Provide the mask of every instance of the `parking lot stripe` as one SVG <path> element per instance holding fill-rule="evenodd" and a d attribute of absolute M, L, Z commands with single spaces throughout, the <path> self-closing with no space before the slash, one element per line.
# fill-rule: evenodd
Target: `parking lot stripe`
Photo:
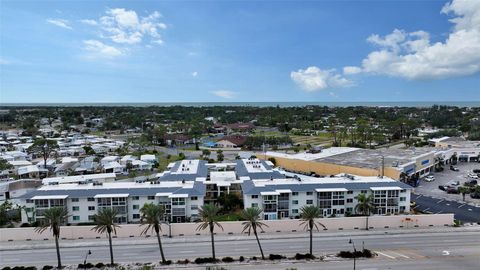
<path fill-rule="evenodd" d="M 399 256 L 409 259 L 410 257 L 407 256 L 393 251 L 389 251 L 392 253 Z"/>
<path fill-rule="evenodd" d="M 375 252 L 386 257 L 393 259 L 395 259 L 395 257 L 391 256 L 381 252 L 377 251 Z"/>
<path fill-rule="evenodd" d="M 443 202 L 445 200 L 443 199 L 442 199 L 438 201 L 437 204 Z"/>
<path fill-rule="evenodd" d="M 464 206 L 466 204 L 463 204 L 458 207 L 459 208 L 460 208 Z"/>

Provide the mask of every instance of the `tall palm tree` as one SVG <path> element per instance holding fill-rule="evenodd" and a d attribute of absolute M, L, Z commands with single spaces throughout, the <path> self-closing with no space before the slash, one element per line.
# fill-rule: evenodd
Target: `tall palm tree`
<path fill-rule="evenodd" d="M 369 230 L 368 220 L 370 215 L 374 212 L 376 208 L 374 204 L 373 194 L 365 195 L 367 194 L 362 193 L 358 195 L 357 199 L 358 203 L 355 207 L 355 212 L 362 215 L 366 216 L 366 230 Z"/>
<path fill-rule="evenodd" d="M 466 186 L 460 186 L 459 188 L 458 186 L 458 191 L 461 195 L 462 193 L 463 201 L 465 201 L 465 195 L 469 193 L 470 193 L 470 188 Z"/>
<path fill-rule="evenodd" d="M 116 235 L 116 228 L 119 228 L 119 226 L 115 224 L 116 217 L 118 213 L 117 209 L 111 208 L 103 208 L 96 214 L 94 218 L 96 225 L 91 229 L 101 234 L 106 232 L 109 240 L 110 256 L 111 265 L 114 265 L 113 251 L 112 244 L 112 238 L 111 236 L 112 232 Z"/>
<path fill-rule="evenodd" d="M 58 264 L 57 268 L 62 268 L 60 252 L 59 246 L 60 230 L 60 226 L 66 222 L 68 218 L 69 214 L 67 209 L 63 207 L 54 207 L 48 209 L 44 211 L 44 221 L 34 230 L 38 233 L 42 233 L 49 228 L 52 232 L 55 239 L 56 250 L 57 256 L 57 264 Z"/>
<path fill-rule="evenodd" d="M 319 230 L 318 225 L 323 226 L 321 227 L 326 228 L 323 224 L 319 222 L 315 222 L 315 219 L 323 217 L 322 216 L 322 212 L 320 208 L 316 206 L 312 205 L 305 205 L 307 206 L 303 206 L 300 210 L 301 210 L 300 216 L 302 221 L 301 225 L 304 225 L 304 228 L 309 231 L 310 236 L 309 255 L 313 255 L 312 251 L 313 247 L 313 230 L 315 227 L 318 231 Z"/>
<path fill-rule="evenodd" d="M 147 203 L 140 209 L 141 215 L 141 226 L 146 225 L 146 227 L 142 230 L 141 234 L 145 235 L 150 230 L 155 231 L 159 247 L 162 260 L 162 263 L 167 263 L 165 258 L 160 235 L 161 227 L 161 223 L 164 217 L 164 206 L 151 203 Z"/>
<path fill-rule="evenodd" d="M 262 210 L 256 207 L 251 207 L 253 208 L 248 208 L 243 210 L 241 214 L 242 217 L 245 221 L 241 224 L 244 226 L 242 232 L 244 232 L 248 229 L 248 236 L 252 230 L 255 236 L 261 253 L 262 259 L 265 260 L 264 254 L 258 236 L 257 232 L 257 228 L 259 228 L 263 231 L 263 226 L 267 227 L 269 226 L 260 221 L 261 217 Z"/>
<path fill-rule="evenodd" d="M 199 226 L 198 224 L 197 230 L 204 230 L 208 228 L 210 232 L 211 236 L 212 254 L 213 260 L 216 260 L 215 254 L 214 237 L 214 229 L 215 225 L 223 230 L 223 227 L 218 222 L 218 213 L 220 209 L 216 205 L 212 204 L 207 204 L 203 206 L 202 206 L 200 210 L 199 209 L 200 222 Z"/>

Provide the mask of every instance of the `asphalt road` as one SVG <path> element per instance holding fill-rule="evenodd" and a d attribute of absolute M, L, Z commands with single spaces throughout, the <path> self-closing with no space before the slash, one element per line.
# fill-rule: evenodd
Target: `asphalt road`
<path fill-rule="evenodd" d="M 410 199 L 416 203 L 415 209 L 427 213 L 437 214 L 444 213 L 454 213 L 454 218 L 462 221 L 471 223 L 480 222 L 480 207 L 476 207 L 465 203 L 466 202 L 458 202 L 450 200 L 444 199 L 433 198 L 425 195 L 412 194 Z"/>
<path fill-rule="evenodd" d="M 389 234 L 357 235 L 353 237 L 346 235 L 324 236 L 317 236 L 314 240 L 314 250 L 316 255 L 336 254 L 339 250 L 351 250 L 353 246 L 347 242 L 352 238 L 357 248 L 361 250 L 362 245 L 376 252 L 378 256 L 372 259 L 358 261 L 359 269 L 433 269 L 437 270 L 450 269 L 473 269 L 478 270 L 480 265 L 480 230 L 475 231 L 429 232 L 402 234 Z M 53 247 L 43 248 L 0 251 L 0 266 L 29 265 L 55 265 L 55 251 Z M 114 246 L 114 253 L 116 262 L 148 262 L 159 261 L 159 252 L 158 247 L 154 242 L 145 244 L 119 245 Z M 93 262 L 107 262 L 109 257 L 107 241 L 92 241 L 92 246 L 82 247 L 62 247 L 61 252 L 64 264 L 77 264 L 83 261 L 85 253 L 89 248 L 92 252 L 88 261 Z M 198 242 L 191 242 L 183 241 L 164 244 L 164 248 L 167 258 L 173 260 L 186 258 L 207 257 L 211 255 L 210 242 L 206 241 Z M 305 253 L 308 249 L 308 237 L 291 237 L 282 239 L 263 239 L 262 244 L 266 254 L 270 253 L 292 255 L 298 252 Z M 217 257 L 231 256 L 236 257 L 241 255 L 250 257 L 259 255 L 258 247 L 255 241 L 251 240 L 223 241 L 216 241 Z M 323 262 L 290 265 L 286 263 L 271 268 L 275 269 L 285 269 L 289 267 L 300 269 L 345 269 L 353 264 L 351 260 L 346 262 Z M 244 266 L 228 267 L 228 269 L 265 269 L 265 265 Z M 392 264 L 399 267 L 391 268 Z"/>

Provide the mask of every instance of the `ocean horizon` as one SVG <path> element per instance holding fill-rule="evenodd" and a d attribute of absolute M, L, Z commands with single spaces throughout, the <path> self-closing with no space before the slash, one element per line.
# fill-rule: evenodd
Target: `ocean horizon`
<path fill-rule="evenodd" d="M 155 106 L 162 107 L 174 106 L 197 107 L 205 107 L 218 106 L 233 107 L 237 106 L 250 107 L 295 107 L 316 106 L 339 107 L 350 107 L 354 106 L 375 107 L 431 107 L 435 105 L 441 106 L 464 107 L 480 107 L 480 101 L 405 101 L 391 102 L 387 101 L 383 102 L 379 101 L 372 102 L 352 101 L 346 102 L 108 102 L 76 103 L 0 103 L 0 107 L 151 107 Z"/>

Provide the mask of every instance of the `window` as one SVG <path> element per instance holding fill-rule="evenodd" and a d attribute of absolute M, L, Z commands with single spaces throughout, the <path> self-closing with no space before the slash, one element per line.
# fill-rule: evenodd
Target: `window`
<path fill-rule="evenodd" d="M 72 209 L 72 211 L 79 211 L 79 206 L 73 206 Z"/>
<path fill-rule="evenodd" d="M 313 200 L 306 200 L 306 204 L 309 205 L 313 204 Z"/>
<path fill-rule="evenodd" d="M 349 190 L 348 192 L 347 190 L 347 194 L 353 194 L 353 191 Z"/>
<path fill-rule="evenodd" d="M 88 211 L 94 211 L 95 210 L 95 206 L 88 206 Z"/>
<path fill-rule="evenodd" d="M 306 192 L 306 195 L 309 196 L 313 195 L 313 192 Z"/>
<path fill-rule="evenodd" d="M 405 193 L 406 191 L 407 190 L 403 189 L 399 192 L 401 193 Z"/>
<path fill-rule="evenodd" d="M 347 207 L 346 210 L 346 212 L 351 213 L 349 214 L 353 213 L 353 208 L 349 207 Z"/>
<path fill-rule="evenodd" d="M 31 204 L 29 203 L 33 203 L 33 200 L 29 199 L 28 200 L 27 198 L 26 203 Z"/>
<path fill-rule="evenodd" d="M 95 216 L 93 215 L 89 215 L 88 218 L 89 221 L 94 221 L 95 220 Z"/>
<path fill-rule="evenodd" d="M 252 200 L 253 199 L 257 199 L 258 197 L 258 195 L 251 195 Z"/>
<path fill-rule="evenodd" d="M 292 214 L 298 214 L 298 209 L 292 209 Z"/>
<path fill-rule="evenodd" d="M 155 196 L 148 196 L 147 199 L 150 200 L 154 200 L 155 198 Z"/>
<path fill-rule="evenodd" d="M 133 209 L 136 210 L 138 210 L 139 209 L 139 205 L 133 205 Z"/>
<path fill-rule="evenodd" d="M 80 216 L 73 216 L 73 220 L 75 221 L 79 221 L 80 220 Z"/>
<path fill-rule="evenodd" d="M 406 202 L 406 197 L 400 197 L 400 201 L 404 202 L 405 200 Z"/>
<path fill-rule="evenodd" d="M 353 199 L 350 198 L 350 199 L 345 200 L 348 202 L 346 203 L 353 203 Z"/>
<path fill-rule="evenodd" d="M 191 210 L 198 210 L 198 205 L 191 205 Z"/>
<path fill-rule="evenodd" d="M 133 214 L 133 219 L 140 219 L 140 214 Z"/>
<path fill-rule="evenodd" d="M 258 208 L 258 203 L 252 203 L 251 206 L 253 208 Z"/>
<path fill-rule="evenodd" d="M 405 212 L 406 208 L 405 206 L 400 206 L 399 208 L 400 212 Z"/>
<path fill-rule="evenodd" d="M 139 200 L 139 196 L 132 196 L 132 200 Z"/>
<path fill-rule="evenodd" d="M 79 202 L 79 198 L 71 198 L 71 201 L 74 202 Z"/>
<path fill-rule="evenodd" d="M 298 196 L 298 192 L 292 192 L 292 196 Z"/>
<path fill-rule="evenodd" d="M 95 200 L 96 199 L 92 197 L 88 197 L 87 201 L 90 202 L 94 202 Z"/>
<path fill-rule="evenodd" d="M 292 204 L 294 205 L 298 205 L 298 200 L 292 200 Z"/>
<path fill-rule="evenodd" d="M 181 205 L 185 205 L 185 198 L 172 198 L 172 205 L 176 205 L 174 206 Z"/>
<path fill-rule="evenodd" d="M 361 193 L 364 194 L 368 193 L 368 190 L 361 190 Z"/>
<path fill-rule="evenodd" d="M 189 199 L 193 201 L 199 200 L 198 199 L 198 197 L 197 196 L 193 196 Z"/>

